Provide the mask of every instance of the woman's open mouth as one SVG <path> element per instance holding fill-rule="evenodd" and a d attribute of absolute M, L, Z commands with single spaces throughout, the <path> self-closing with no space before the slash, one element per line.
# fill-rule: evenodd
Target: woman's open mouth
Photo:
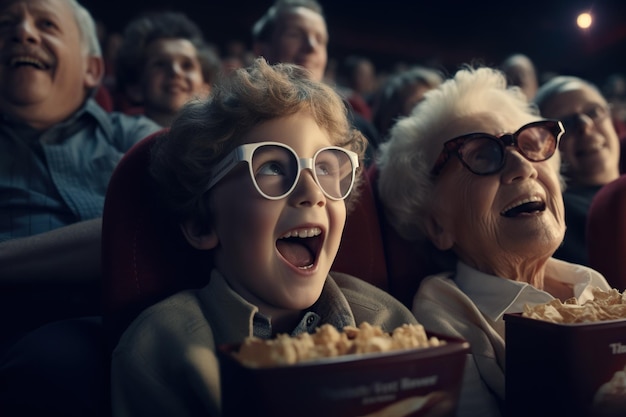
<path fill-rule="evenodd" d="M 546 205 L 544 201 L 537 197 L 532 197 L 517 202 L 508 207 L 501 211 L 501 215 L 505 217 L 516 217 L 540 213 L 546 209 Z"/>

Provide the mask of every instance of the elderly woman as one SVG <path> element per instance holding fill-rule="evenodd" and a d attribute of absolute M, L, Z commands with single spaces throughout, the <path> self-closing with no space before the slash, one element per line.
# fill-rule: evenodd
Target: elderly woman
<path fill-rule="evenodd" d="M 564 131 L 560 121 L 541 119 L 517 87 L 506 88 L 506 78 L 497 70 L 486 68 L 464 68 L 437 88 L 428 92 L 412 114 L 398 122 L 391 131 L 390 140 L 381 147 L 379 191 L 389 220 L 398 233 L 410 241 L 426 237 L 440 251 L 451 255 L 456 259 L 450 271 L 425 278 L 414 298 L 413 311 L 419 321 L 430 331 L 466 339 L 471 343 L 471 354 L 467 362 L 459 408 L 459 416 L 502 416 L 505 394 L 504 366 L 505 362 L 504 313 L 521 313 L 525 304 L 543 303 L 556 298 L 564 300 L 574 296 L 581 302 L 590 299 L 592 286 L 608 290 L 610 286 L 600 274 L 586 267 L 555 259 L 551 257 L 563 240 L 565 229 L 561 181 L 558 170 L 558 142 Z"/>

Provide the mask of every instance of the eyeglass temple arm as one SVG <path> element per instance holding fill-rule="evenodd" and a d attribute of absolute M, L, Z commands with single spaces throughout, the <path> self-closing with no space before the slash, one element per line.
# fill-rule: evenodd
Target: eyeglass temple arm
<path fill-rule="evenodd" d="M 230 171 L 230 167 L 234 164 L 242 160 L 243 154 L 242 149 L 237 148 L 232 151 L 222 160 L 217 164 L 213 171 L 212 179 L 207 187 L 206 192 L 210 189 L 216 184 Z"/>

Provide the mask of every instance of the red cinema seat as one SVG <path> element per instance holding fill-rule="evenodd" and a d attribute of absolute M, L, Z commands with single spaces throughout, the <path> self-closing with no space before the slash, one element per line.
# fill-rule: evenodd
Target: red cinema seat
<path fill-rule="evenodd" d="M 390 224 L 384 213 L 384 209 L 377 190 L 378 172 L 376 165 L 371 165 L 367 173 L 379 215 L 379 219 L 387 269 L 388 292 L 411 309 L 413 298 L 423 278 L 434 273 L 441 272 L 434 260 L 436 250 L 428 241 L 411 242 L 400 236 Z"/>
<path fill-rule="evenodd" d="M 178 229 L 159 208 L 148 171 L 151 147 L 160 131 L 140 141 L 125 154 L 112 175 L 104 204 L 102 234 L 103 300 L 103 320 L 109 347 L 113 349 L 122 333 L 130 323 L 143 309 L 177 291 L 202 285 L 205 278 L 199 271 L 210 267 L 202 253 L 187 245 Z M 183 281 L 173 280 L 173 277 L 188 277 Z"/>
<path fill-rule="evenodd" d="M 621 175 L 619 178 L 602 187 L 597 193 L 592 201 L 587 218 L 587 248 L 590 266 L 603 274 L 611 286 L 621 291 L 626 290 L 626 175 Z"/>
<path fill-rule="evenodd" d="M 373 190 L 368 177 L 363 170 L 363 182 L 361 186 L 359 198 L 354 208 L 348 214 L 340 247 L 332 269 L 341 272 L 347 273 L 371 283 L 384 290 L 388 290 L 388 276 L 382 237 L 379 221 L 379 214 Z"/>

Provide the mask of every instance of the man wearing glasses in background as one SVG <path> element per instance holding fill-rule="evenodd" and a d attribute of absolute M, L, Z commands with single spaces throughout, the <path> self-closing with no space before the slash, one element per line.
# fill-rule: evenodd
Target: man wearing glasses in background
<path fill-rule="evenodd" d="M 593 198 L 601 187 L 619 177 L 620 142 L 611 118 L 609 106 L 599 89 L 587 81 L 573 76 L 557 76 L 540 87 L 533 101 L 538 107 L 543 117 L 561 120 L 566 129 L 559 146 L 561 157 L 561 173 L 565 182 L 563 194 L 567 229 L 562 246 L 555 252 L 554 257 L 579 264 L 588 265 L 585 230 L 589 208 Z"/>

